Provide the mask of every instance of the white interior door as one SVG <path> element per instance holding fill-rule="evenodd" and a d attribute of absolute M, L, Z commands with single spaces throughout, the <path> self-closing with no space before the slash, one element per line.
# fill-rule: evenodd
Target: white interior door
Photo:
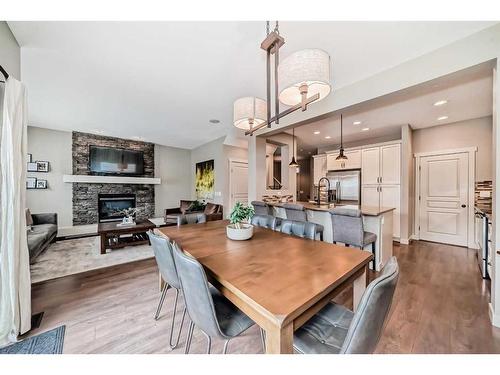
<path fill-rule="evenodd" d="M 462 246 L 467 246 L 468 240 L 468 181 L 469 177 L 468 164 L 468 152 L 451 154 L 421 157 L 420 162 L 420 239 Z"/>
<path fill-rule="evenodd" d="M 233 161 L 233 159 L 230 163 L 230 204 L 229 211 L 233 208 L 236 202 L 241 202 L 248 205 L 248 162 Z"/>

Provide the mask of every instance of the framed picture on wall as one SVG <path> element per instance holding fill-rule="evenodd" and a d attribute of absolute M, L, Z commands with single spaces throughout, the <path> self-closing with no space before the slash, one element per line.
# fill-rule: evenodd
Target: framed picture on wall
<path fill-rule="evenodd" d="M 196 163 L 195 187 L 197 199 L 213 199 L 214 197 L 215 180 L 214 159 Z"/>
<path fill-rule="evenodd" d="M 49 172 L 49 162 L 47 161 L 37 161 L 37 171 L 40 172 Z"/>
<path fill-rule="evenodd" d="M 29 189 L 36 189 L 37 185 L 37 178 L 33 177 L 27 177 L 26 182 L 26 188 Z"/>
<path fill-rule="evenodd" d="M 27 165 L 27 171 L 30 172 L 37 172 L 38 170 L 38 166 L 37 162 L 28 162 Z"/>
<path fill-rule="evenodd" d="M 47 189 L 47 180 L 37 179 L 36 184 L 36 189 Z"/>

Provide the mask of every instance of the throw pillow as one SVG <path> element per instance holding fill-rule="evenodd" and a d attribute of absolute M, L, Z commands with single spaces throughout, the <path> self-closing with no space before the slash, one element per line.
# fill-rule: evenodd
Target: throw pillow
<path fill-rule="evenodd" d="M 33 219 L 30 211 L 29 208 L 26 208 L 25 212 L 26 218 L 26 224 L 29 228 L 30 227 L 33 225 Z"/>
<path fill-rule="evenodd" d="M 204 212 L 205 215 L 209 215 L 217 213 L 218 209 L 218 205 L 217 204 L 207 203 L 205 207 Z"/>

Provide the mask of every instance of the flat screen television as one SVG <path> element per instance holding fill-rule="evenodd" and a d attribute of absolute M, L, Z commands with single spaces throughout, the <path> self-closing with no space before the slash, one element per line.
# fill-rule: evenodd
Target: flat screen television
<path fill-rule="evenodd" d="M 89 153 L 89 167 L 90 173 L 95 174 L 118 175 L 133 175 L 138 176 L 144 174 L 144 156 L 142 151 L 138 151 L 115 148 L 96 146 L 90 146 Z"/>

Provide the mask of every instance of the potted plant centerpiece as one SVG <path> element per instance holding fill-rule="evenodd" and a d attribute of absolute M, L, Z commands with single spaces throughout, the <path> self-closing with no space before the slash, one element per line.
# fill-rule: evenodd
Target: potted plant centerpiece
<path fill-rule="evenodd" d="M 244 223 L 244 221 L 249 221 L 254 214 L 254 210 L 252 206 L 248 206 L 244 205 L 240 202 L 237 202 L 234 207 L 229 217 L 231 224 L 227 225 L 226 229 L 227 237 L 233 240 L 246 240 L 251 238 L 253 234 L 253 226 L 248 223 Z"/>

